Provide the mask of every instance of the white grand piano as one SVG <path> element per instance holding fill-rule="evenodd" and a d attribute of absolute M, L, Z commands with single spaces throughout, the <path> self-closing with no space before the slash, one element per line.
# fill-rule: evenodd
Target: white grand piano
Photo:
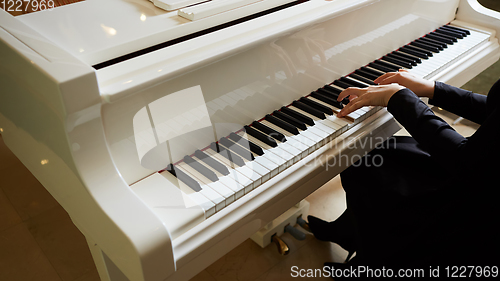
<path fill-rule="evenodd" d="M 426 78 L 460 86 L 499 59 L 500 53 L 497 35 L 500 30 L 500 14 L 482 7 L 476 0 L 313 0 L 309 1 L 257 0 L 172 1 L 166 0 L 88 0 L 48 10 L 14 17 L 0 10 L 0 126 L 5 143 L 66 210 L 87 240 L 102 280 L 188 280 L 282 214 L 398 130 L 399 126 L 384 108 L 362 108 L 345 119 L 337 119 L 333 113 L 342 105 L 334 101 L 339 91 L 348 86 L 368 86 L 378 74 L 403 67 Z"/>

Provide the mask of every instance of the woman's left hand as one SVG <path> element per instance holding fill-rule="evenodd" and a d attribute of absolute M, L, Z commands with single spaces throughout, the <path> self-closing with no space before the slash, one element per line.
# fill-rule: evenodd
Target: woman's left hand
<path fill-rule="evenodd" d="M 337 115 L 337 117 L 343 117 L 356 110 L 364 106 L 387 106 L 390 99 L 394 94 L 405 87 L 397 84 L 391 84 L 387 85 L 370 86 L 366 88 L 361 88 L 351 87 L 346 89 L 339 94 L 338 101 L 342 101 L 345 97 L 349 96 L 350 101 Z"/>

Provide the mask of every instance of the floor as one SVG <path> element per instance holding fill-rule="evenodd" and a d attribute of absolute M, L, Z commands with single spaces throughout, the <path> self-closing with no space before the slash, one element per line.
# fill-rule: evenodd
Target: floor
<path fill-rule="evenodd" d="M 0 281 L 7 281 L 96 281 L 100 280 L 83 236 L 73 224 L 65 211 L 9 150 L 5 145 L 0 134 L 0 209 Z M 317 241 L 310 233 L 303 242 L 294 240 L 290 235 L 286 234 L 281 238 L 290 245 L 291 251 L 287 256 L 280 256 L 273 244 L 263 249 L 249 239 L 215 262 L 192 279 L 202 281 L 286 280 L 291 279 L 291 267 L 296 266 L 301 269 L 320 268 L 325 261 L 342 261 L 347 253 L 335 244 Z M 336 177 L 305 199 L 311 203 L 310 214 L 332 221 L 345 210 L 345 194 L 342 189 L 339 177 Z M 500 77 L 500 62 L 497 62 L 463 87 L 486 95 L 488 88 Z M 477 128 L 477 124 L 464 120 L 453 126 L 457 131 L 466 136 L 472 134 Z M 451 124 L 457 116 L 436 108 L 436 113 Z M 483 5 L 500 10 L 500 0 L 482 0 Z"/>

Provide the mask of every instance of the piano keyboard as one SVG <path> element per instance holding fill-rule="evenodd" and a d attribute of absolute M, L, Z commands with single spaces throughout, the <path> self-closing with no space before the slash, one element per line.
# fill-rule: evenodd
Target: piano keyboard
<path fill-rule="evenodd" d="M 186 155 L 182 161 L 171 165 L 153 176 L 164 178 L 156 184 L 169 185 L 175 189 L 181 189 L 184 203 L 194 204 L 201 208 L 205 219 L 222 210 L 227 206 L 337 137 L 380 109 L 376 107 L 362 108 L 350 114 L 345 118 L 337 118 L 336 114 L 349 100 L 338 102 L 337 98 L 341 91 L 349 87 L 368 87 L 379 76 L 387 72 L 396 71 L 402 68 L 425 78 L 429 78 L 468 54 L 489 40 L 490 34 L 446 25 L 402 47 L 307 95 L 249 124 L 240 130 L 214 142 L 204 149 L 195 151 L 192 155 Z"/>

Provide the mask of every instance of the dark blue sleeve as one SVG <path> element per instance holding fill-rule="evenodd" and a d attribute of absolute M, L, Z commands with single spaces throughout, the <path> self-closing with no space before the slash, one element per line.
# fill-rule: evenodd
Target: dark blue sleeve
<path fill-rule="evenodd" d="M 429 100 L 430 104 L 440 107 L 448 111 L 474 122 L 480 124 L 484 122 L 488 115 L 488 112 L 486 107 L 487 101 L 487 97 L 483 95 L 478 94 L 439 82 L 435 82 L 434 98 Z"/>
<path fill-rule="evenodd" d="M 459 134 L 443 120 L 434 114 L 432 110 L 409 89 L 403 89 L 394 94 L 389 101 L 387 109 L 397 120 L 427 152 L 445 168 L 460 178 L 472 177 L 475 181 L 479 178 L 491 179 L 499 173 L 500 167 L 496 161 L 500 158 L 500 150 L 498 146 L 500 139 L 500 82 L 496 82 L 490 91 L 487 98 L 487 107 L 482 97 L 473 96 L 469 93 L 458 91 L 452 91 L 440 92 L 434 101 L 437 105 L 442 102 L 441 98 L 450 98 L 448 100 L 458 103 L 450 106 L 457 112 L 465 111 L 472 104 L 485 111 L 482 113 L 477 109 L 469 108 L 477 121 L 481 121 L 481 127 L 471 136 L 466 138 Z M 460 100 L 465 105 L 460 105 Z"/>
<path fill-rule="evenodd" d="M 458 133 L 446 122 L 434 114 L 432 110 L 409 89 L 402 89 L 393 95 L 389 101 L 387 109 L 396 119 L 411 135 L 422 147 L 438 160 L 444 164 L 457 157 L 458 153 L 467 143 L 467 139 Z"/>

